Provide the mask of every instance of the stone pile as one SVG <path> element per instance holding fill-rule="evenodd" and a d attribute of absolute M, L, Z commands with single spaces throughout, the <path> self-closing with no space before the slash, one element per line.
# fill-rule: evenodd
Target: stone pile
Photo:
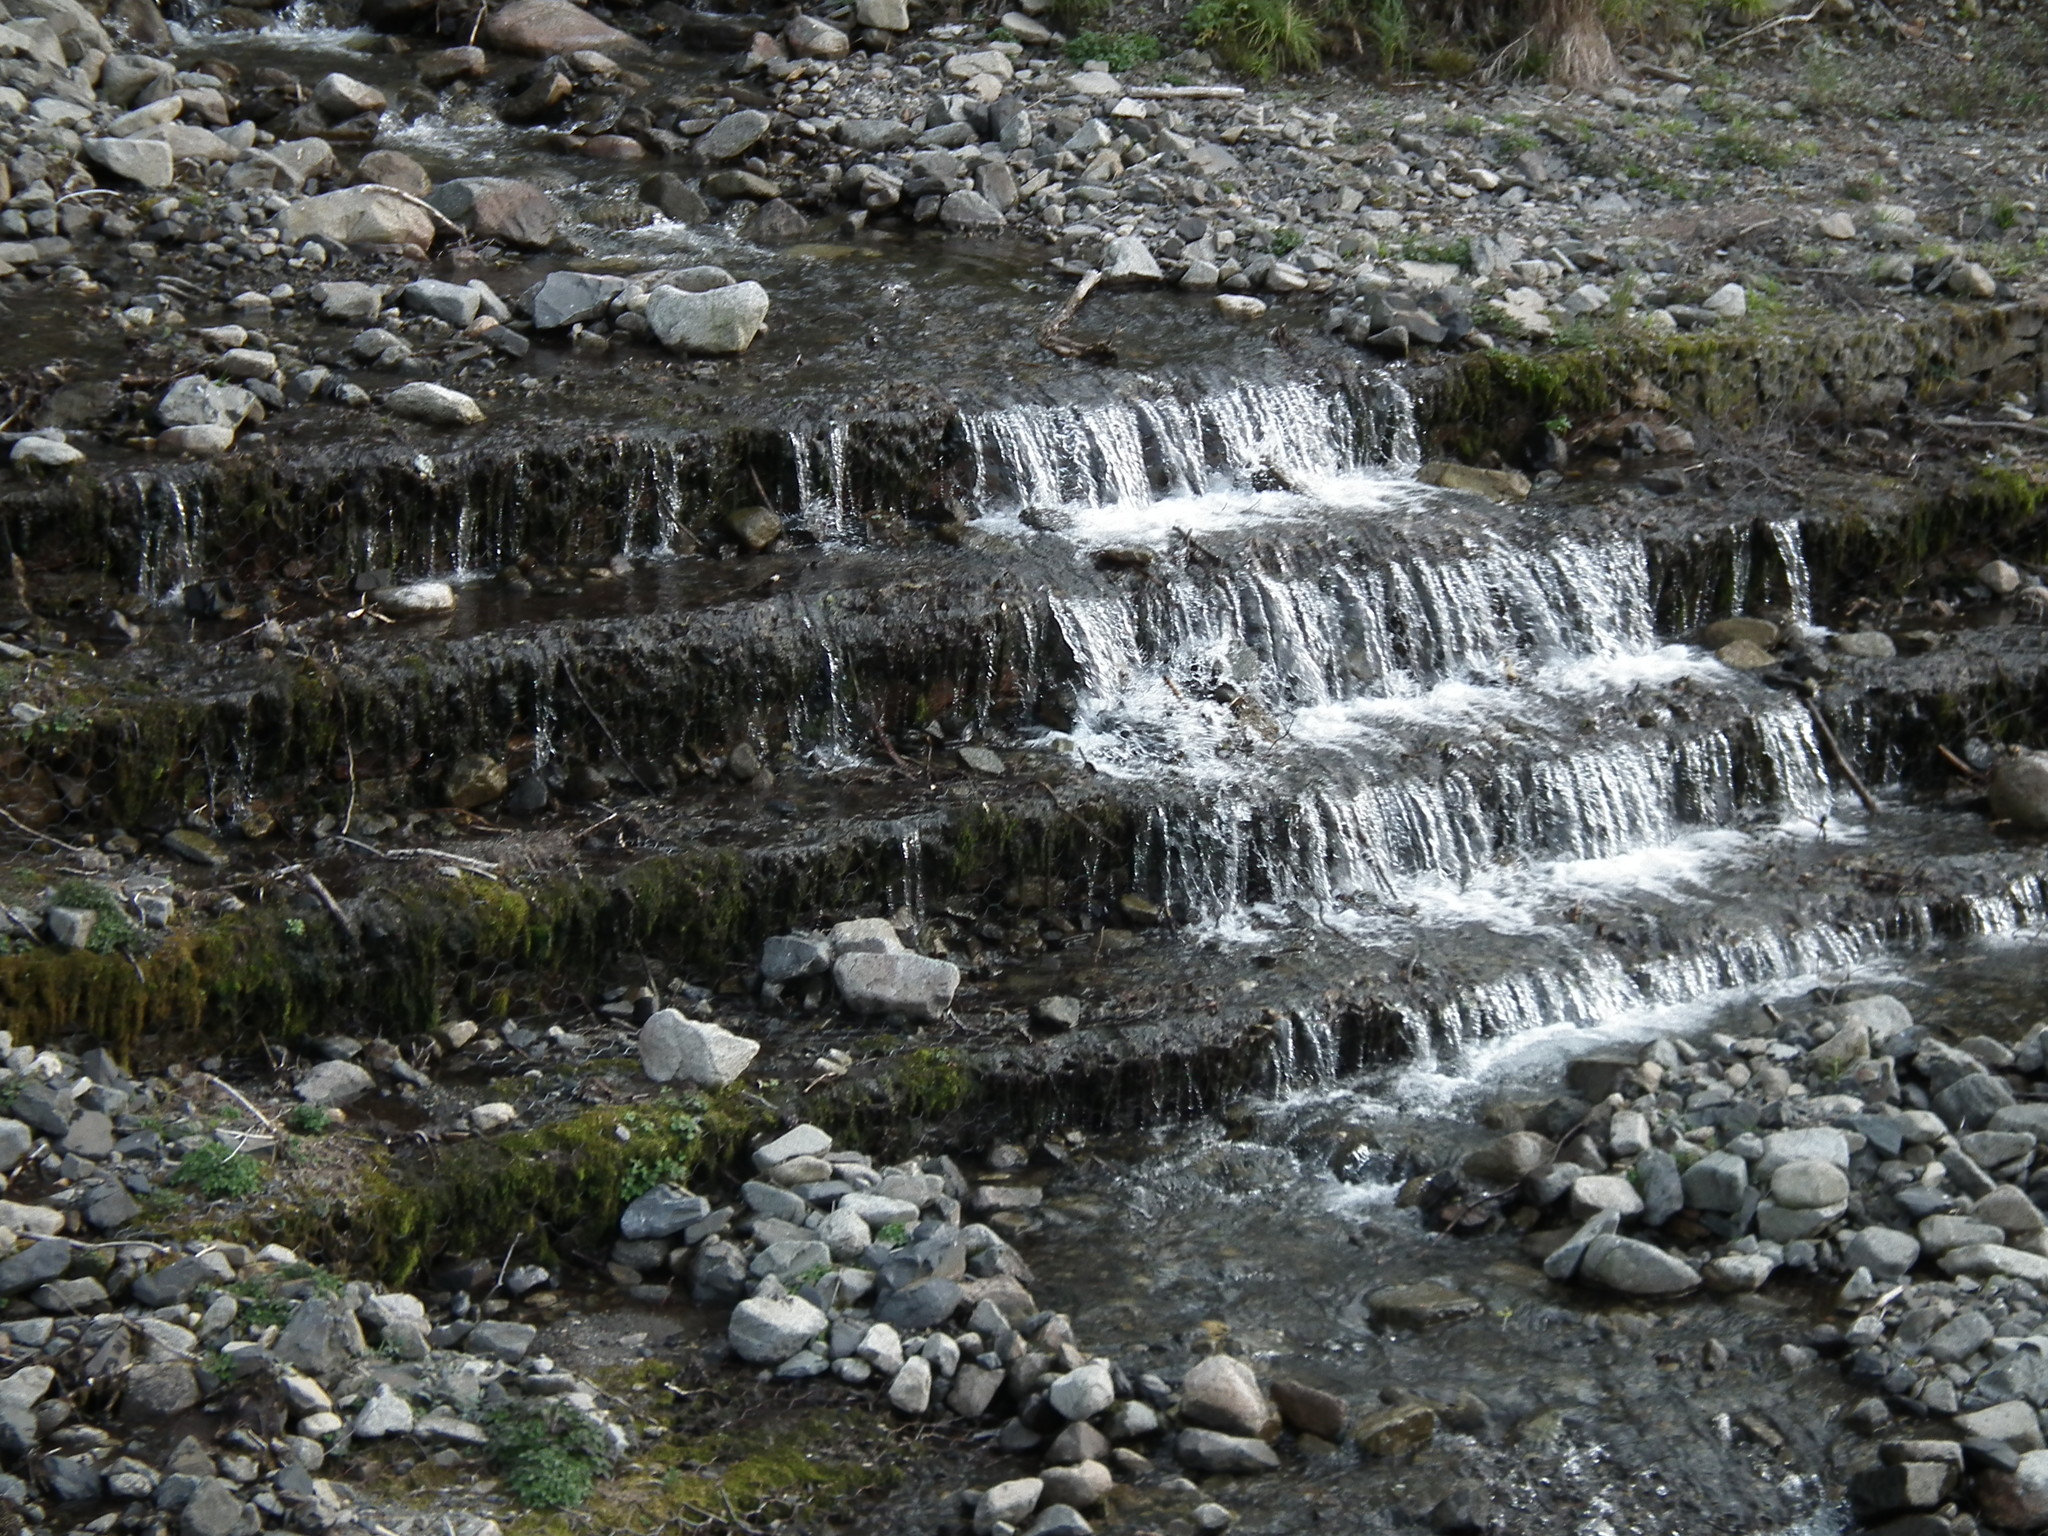
<path fill-rule="evenodd" d="M 1918 1025 L 1897 998 L 1877 995 L 1794 1014 L 1768 1035 L 1657 1042 L 1636 1056 L 1585 1058 L 1570 1067 L 1571 1099 L 1503 1108 L 1517 1127 L 1470 1154 L 1457 1174 L 1418 1181 L 1408 1194 L 1422 1204 L 1461 1201 L 1452 1218 L 1486 1207 L 1525 1227 L 1550 1279 L 1645 1298 L 1754 1292 L 1782 1271 L 1834 1279 L 1847 1327 L 1824 1326 L 1783 1352 L 1795 1370 L 1826 1355 L 1872 1394 L 1848 1417 L 1873 1443 L 1849 1488 L 1858 1515 L 1874 1526 L 1910 1515 L 1929 1536 L 1963 1528 L 1936 1513 L 1959 1502 L 1999 1529 L 2048 1530 L 2048 1463 L 2041 1410 L 2048 1407 L 2048 1169 L 2039 1151 L 2048 1129 L 2048 1023 L 2012 1046 L 1983 1035 L 1955 1040 Z"/>
<path fill-rule="evenodd" d="M 958 966 L 947 960 L 921 955 L 906 948 L 893 922 L 884 918 L 841 921 L 826 934 L 798 933 L 773 937 L 765 944 L 760 963 L 762 994 L 768 1001 L 809 994 L 814 1002 L 821 998 L 827 981 L 847 1008 L 858 1015 L 899 1015 L 914 1021 L 931 1022 L 946 1016 L 962 977 Z"/>

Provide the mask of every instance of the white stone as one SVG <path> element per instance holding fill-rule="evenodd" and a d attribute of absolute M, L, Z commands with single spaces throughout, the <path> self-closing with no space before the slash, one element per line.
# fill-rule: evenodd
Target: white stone
<path fill-rule="evenodd" d="M 894 1377 L 887 1395 L 891 1407 L 905 1416 L 920 1416 L 929 1410 L 934 1375 L 928 1361 L 920 1356 L 905 1361 Z"/>
<path fill-rule="evenodd" d="M 469 1118 L 471 1128 L 480 1134 L 488 1134 L 504 1127 L 518 1118 L 518 1110 L 514 1105 L 503 1102 L 492 1102 L 477 1105 L 470 1111 Z"/>
<path fill-rule="evenodd" d="M 1704 300 L 1701 307 L 1725 319 L 1741 318 L 1746 314 L 1747 298 L 1745 290 L 1740 283 L 1731 282 L 1726 284 Z"/>
<path fill-rule="evenodd" d="M 423 380 L 416 380 L 396 388 L 385 400 L 386 407 L 396 414 L 437 426 L 469 426 L 484 421 L 484 412 L 478 403 L 468 394 Z"/>
<path fill-rule="evenodd" d="M 1071 1422 L 1088 1419 L 1108 1408 L 1115 1400 L 1114 1382 L 1108 1363 L 1099 1360 L 1089 1362 L 1056 1379 L 1048 1390 L 1048 1398 L 1055 1410 Z"/>
<path fill-rule="evenodd" d="M 411 1432 L 414 1424 L 414 1415 L 410 1404 L 385 1384 L 379 1384 L 376 1393 L 358 1411 L 353 1424 L 353 1432 L 358 1438 L 373 1439 Z"/>
<path fill-rule="evenodd" d="M 704 1087 L 723 1087 L 739 1077 L 760 1052 L 759 1042 L 734 1034 L 715 1023 L 689 1019 L 674 1009 L 662 1009 L 651 1016 L 640 1032 L 638 1046 L 640 1058 L 649 1079 L 658 1082 L 680 1080 Z"/>

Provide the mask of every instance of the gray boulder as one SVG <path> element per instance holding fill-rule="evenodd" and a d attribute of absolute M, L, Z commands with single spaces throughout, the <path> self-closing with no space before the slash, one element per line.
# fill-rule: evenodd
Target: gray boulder
<path fill-rule="evenodd" d="M 431 206 L 475 236 L 529 249 L 549 248 L 559 234 L 560 212 L 547 194 L 534 184 L 513 178 L 473 177 L 455 179 L 436 188 L 426 199 Z"/>
<path fill-rule="evenodd" d="M 1254 1474 L 1277 1470 L 1280 1464 L 1278 1456 L 1272 1447 L 1261 1440 L 1224 1434 L 1213 1430 L 1192 1428 L 1183 1430 L 1175 1445 L 1176 1454 L 1182 1465 L 1192 1471 L 1217 1474 Z"/>
<path fill-rule="evenodd" d="M 772 122 L 767 113 L 756 109 L 745 109 L 730 113 L 694 141 L 692 152 L 699 161 L 709 163 L 737 159 L 746 154 L 767 134 Z"/>
<path fill-rule="evenodd" d="M 787 1295 L 774 1298 L 751 1297 L 735 1306 L 728 1326 L 728 1342 L 740 1358 L 756 1364 L 777 1364 L 795 1355 L 826 1329 L 827 1317 L 819 1308 L 801 1298 Z"/>
<path fill-rule="evenodd" d="M 335 1060 L 320 1063 L 303 1074 L 294 1090 L 305 1103 L 327 1107 L 345 1106 L 374 1089 L 375 1082 L 368 1071 L 352 1062 Z"/>
<path fill-rule="evenodd" d="M 1609 1234 L 1597 1237 L 1589 1244 L 1578 1266 L 1578 1277 L 1629 1296 L 1671 1296 L 1684 1294 L 1700 1286 L 1700 1274 L 1684 1261 L 1648 1243 Z"/>
<path fill-rule="evenodd" d="M 358 1319 L 338 1300 L 317 1295 L 300 1302 L 289 1317 L 271 1351 L 280 1361 L 316 1378 L 332 1378 L 365 1353 L 366 1345 Z"/>
<path fill-rule="evenodd" d="M 1187 1372 L 1182 1389 L 1182 1416 L 1190 1423 L 1238 1435 L 1257 1436 L 1273 1412 L 1251 1369 L 1235 1357 L 1218 1354 L 1201 1360 Z"/>
<path fill-rule="evenodd" d="M 535 327 L 542 330 L 560 329 L 601 318 L 608 310 L 611 302 L 626 286 L 624 279 L 604 274 L 557 271 L 548 275 L 530 293 L 532 319 Z"/>
<path fill-rule="evenodd" d="M 620 1221 L 621 1236 L 629 1241 L 671 1237 L 710 1213 L 710 1204 L 704 1198 L 668 1185 L 661 1185 L 638 1197 L 625 1208 Z"/>
<path fill-rule="evenodd" d="M 960 979 L 959 968 L 951 963 L 905 952 L 843 954 L 833 965 L 834 982 L 847 1005 L 856 1013 L 865 1015 L 900 1013 L 917 1020 L 936 1021 L 949 1010 Z"/>
<path fill-rule="evenodd" d="M 412 312 L 426 314 L 458 328 L 466 327 L 476 320 L 482 297 L 477 288 L 433 279 L 422 279 L 405 286 L 400 295 L 401 305 Z"/>
<path fill-rule="evenodd" d="M 234 385 L 217 384 L 200 376 L 186 376 L 173 381 L 156 405 L 156 418 L 165 427 L 198 426 L 239 427 L 255 402 L 248 390 Z"/>
<path fill-rule="evenodd" d="M 394 390 L 385 399 L 385 407 L 394 414 L 434 426 L 463 427 L 479 424 L 484 420 L 484 412 L 475 399 L 469 395 L 425 380 L 415 380 Z"/>
<path fill-rule="evenodd" d="M 650 296 L 644 315 L 658 342 L 674 351 L 711 355 L 730 355 L 746 351 L 760 333 L 769 311 L 769 296 L 758 283 L 746 282 L 695 294 L 667 285 L 656 288 Z"/>

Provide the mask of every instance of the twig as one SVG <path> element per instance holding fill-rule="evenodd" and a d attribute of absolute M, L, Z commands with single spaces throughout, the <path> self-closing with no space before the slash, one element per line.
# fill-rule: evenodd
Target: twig
<path fill-rule="evenodd" d="M 1745 30 L 1734 37 L 1708 51 L 1708 57 L 1738 45 L 1756 35 L 1787 25 L 1810 23 L 1819 18 L 1824 7 L 1817 7 L 1813 10 L 1800 16 L 1779 16 Z"/>
<path fill-rule="evenodd" d="M 1842 771 L 1869 814 L 1873 817 L 1880 815 L 1880 808 L 1873 795 L 1845 754 L 1824 716 L 1817 700 L 1807 695 L 1804 702 L 1815 726 L 1816 732 L 1836 764 Z"/>
<path fill-rule="evenodd" d="M 278 1134 L 279 1129 L 277 1125 L 240 1092 L 215 1075 L 207 1073 L 202 1075 L 210 1082 L 237 1102 L 273 1135 Z"/>
<path fill-rule="evenodd" d="M 1043 348 L 1063 358 L 1113 361 L 1116 355 L 1113 347 L 1105 342 L 1077 343 L 1065 339 L 1059 334 L 1072 320 L 1103 278 L 1100 270 L 1091 268 L 1082 277 L 1063 305 L 1039 331 L 1038 340 Z"/>
<path fill-rule="evenodd" d="M 486 1299 L 501 1289 L 512 1258 L 517 1248 L 524 1240 L 524 1233 L 514 1236 L 508 1248 L 490 1292 L 486 1292 Z"/>
<path fill-rule="evenodd" d="M 1937 746 L 1937 753 L 1958 772 L 1974 782 L 1982 782 L 1986 776 L 1944 746 Z"/>
<path fill-rule="evenodd" d="M 2013 431 L 2028 435 L 2048 437 L 2048 426 L 2010 421 L 1991 420 L 1987 421 L 1969 421 L 1953 423 L 1937 421 L 1930 425 L 1954 431 L 1976 430 L 1980 429 Z"/>
<path fill-rule="evenodd" d="M 83 856 L 91 850 L 64 841 L 25 823 L 0 806 L 0 816 L 31 837 L 49 842 L 60 848 L 77 855 Z"/>
<path fill-rule="evenodd" d="M 467 46 L 475 47 L 476 39 L 480 31 L 481 24 L 487 12 L 488 6 L 488 0 L 484 0 L 479 6 L 468 37 Z"/>
<path fill-rule="evenodd" d="M 595 723 L 605 740 L 621 763 L 630 766 L 627 756 L 604 719 L 591 704 L 581 689 L 573 668 L 566 660 L 562 666 L 561 671 L 571 690 Z"/>
<path fill-rule="evenodd" d="M 309 870 L 301 869 L 299 873 L 301 880 L 326 910 L 335 923 L 342 929 L 351 949 L 359 945 L 359 937 L 352 921 L 318 876 Z"/>

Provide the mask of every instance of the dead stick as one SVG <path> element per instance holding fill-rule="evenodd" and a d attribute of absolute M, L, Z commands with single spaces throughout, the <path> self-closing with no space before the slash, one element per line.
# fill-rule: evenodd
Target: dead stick
<path fill-rule="evenodd" d="M 1807 697 L 1804 701 L 1818 735 L 1835 763 L 1839 767 L 1870 815 L 1874 817 L 1880 814 L 1880 807 L 1871 792 L 1847 757 L 1824 717 L 1817 700 Z"/>
<path fill-rule="evenodd" d="M 22 821 L 4 808 L 0 808 L 0 816 L 31 837 L 52 843 L 57 847 L 81 856 L 90 850 L 68 843 Z"/>
<path fill-rule="evenodd" d="M 1964 760 L 1944 746 L 1938 746 L 1937 751 L 1942 758 L 1961 774 L 1974 781 L 1982 781 L 1985 775 L 1971 766 Z"/>
<path fill-rule="evenodd" d="M 311 871 L 301 869 L 301 880 L 342 930 L 352 950 L 358 946 L 359 940 L 354 924 L 318 876 Z"/>
<path fill-rule="evenodd" d="M 273 1135 L 277 1134 L 278 1128 L 276 1124 L 242 1094 L 220 1078 L 212 1074 L 203 1074 L 206 1079 L 237 1102 Z"/>
<path fill-rule="evenodd" d="M 1097 269 L 1090 269 L 1082 277 L 1059 311 L 1041 328 L 1038 339 L 1042 347 L 1060 357 L 1074 359 L 1114 360 L 1115 350 L 1105 342 L 1079 343 L 1068 341 L 1059 334 L 1070 323 L 1100 282 L 1103 274 Z"/>

